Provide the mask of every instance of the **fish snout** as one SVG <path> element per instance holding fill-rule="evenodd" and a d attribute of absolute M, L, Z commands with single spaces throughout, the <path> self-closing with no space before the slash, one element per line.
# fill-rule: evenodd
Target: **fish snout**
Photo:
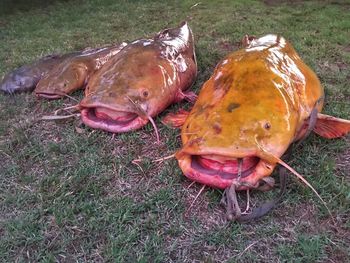
<path fill-rule="evenodd" d="M 176 155 L 179 165 L 186 177 L 194 181 L 213 187 L 221 189 L 225 189 L 233 184 L 238 185 L 237 190 L 242 190 L 259 187 L 262 179 L 270 175 L 273 171 L 275 164 L 272 164 L 254 155 L 244 156 L 240 156 L 239 158 L 235 158 L 215 153 L 200 154 L 194 153 L 187 153 L 180 150 Z"/>

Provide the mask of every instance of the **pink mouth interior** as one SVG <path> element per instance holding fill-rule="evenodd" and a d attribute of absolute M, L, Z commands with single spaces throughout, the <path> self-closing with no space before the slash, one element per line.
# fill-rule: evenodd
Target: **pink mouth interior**
<path fill-rule="evenodd" d="M 211 156 L 193 155 L 192 157 L 191 168 L 197 172 L 206 175 L 219 176 L 224 179 L 236 179 L 239 175 L 239 164 L 238 159 L 231 159 L 215 158 L 215 156 Z M 259 161 L 259 157 L 248 157 L 242 158 L 241 172 L 240 176 L 245 177 L 249 176 L 253 171 Z"/>
<path fill-rule="evenodd" d="M 103 121 L 110 121 L 120 124 L 132 121 L 133 120 L 138 116 L 137 114 L 130 112 L 128 112 L 116 111 L 104 108 L 93 108 L 90 110 L 94 110 L 95 117 Z"/>
<path fill-rule="evenodd" d="M 88 126 L 99 129 L 115 133 L 125 132 L 137 129 L 141 127 L 146 124 L 148 120 L 143 119 L 137 114 L 133 112 L 120 111 L 107 108 L 103 107 L 90 107 L 88 108 L 83 108 L 81 111 L 81 117 L 83 122 Z"/>
<path fill-rule="evenodd" d="M 135 113 L 129 112 L 115 111 L 104 108 L 88 108 L 87 111 L 87 118 L 92 121 L 98 123 L 105 123 L 105 124 L 121 126 L 126 125 L 131 122 L 139 116 Z"/>

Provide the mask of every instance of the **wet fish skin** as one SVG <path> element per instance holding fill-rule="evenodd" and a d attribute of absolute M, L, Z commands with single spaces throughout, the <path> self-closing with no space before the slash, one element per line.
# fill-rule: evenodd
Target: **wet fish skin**
<path fill-rule="evenodd" d="M 91 76 L 98 70 L 110 59 L 120 51 L 127 43 L 123 43 L 100 48 L 90 49 L 86 49 L 66 58 L 52 68 L 38 83 L 35 92 L 36 96 L 52 99 L 63 98 L 65 94 L 69 94 L 77 90 L 85 87 L 85 85 Z"/>
<path fill-rule="evenodd" d="M 196 78 L 197 68 L 192 31 L 186 22 L 177 27 L 161 31 L 152 38 L 134 40 L 109 61 L 89 80 L 85 93 L 85 97 L 80 104 L 82 111 L 82 120 L 88 126 L 113 132 L 124 132 L 140 128 L 148 122 L 150 117 L 156 116 L 172 103 L 179 101 L 187 96 L 184 91 L 190 87 Z M 131 122 L 131 114 L 136 116 Z"/>
<path fill-rule="evenodd" d="M 41 78 L 51 70 L 54 66 L 62 61 L 67 55 L 63 56 L 59 55 L 49 55 L 40 59 L 33 63 L 22 66 L 6 74 L 0 84 L 0 90 L 7 94 L 11 94 L 23 92 L 30 92 L 34 90 L 37 84 Z"/>

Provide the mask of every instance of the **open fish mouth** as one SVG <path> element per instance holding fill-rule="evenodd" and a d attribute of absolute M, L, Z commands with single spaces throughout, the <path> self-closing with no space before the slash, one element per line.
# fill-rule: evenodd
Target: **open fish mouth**
<path fill-rule="evenodd" d="M 82 120 L 86 125 L 93 128 L 100 129 L 114 133 L 125 132 L 135 129 L 137 129 L 145 125 L 149 121 L 140 117 L 137 113 L 117 110 L 111 109 L 104 107 L 89 107 L 81 109 L 81 114 Z"/>
<path fill-rule="evenodd" d="M 239 159 L 232 159 L 232 158 L 224 160 L 220 157 L 221 160 L 215 156 L 209 156 L 193 155 L 191 159 L 191 168 L 201 173 L 211 176 L 218 176 L 224 179 L 235 179 L 239 177 L 246 177 L 251 174 L 254 169 L 259 161 L 259 157 L 247 157 Z"/>
<path fill-rule="evenodd" d="M 248 156 L 241 158 L 235 158 L 218 155 L 211 155 L 207 154 L 203 155 L 196 155 L 186 154 L 178 159 L 179 164 L 184 173 L 188 178 L 197 182 L 217 188 L 225 189 L 231 185 L 233 181 L 238 180 L 236 181 L 244 180 L 255 173 L 257 167 L 261 160 L 258 156 Z"/>

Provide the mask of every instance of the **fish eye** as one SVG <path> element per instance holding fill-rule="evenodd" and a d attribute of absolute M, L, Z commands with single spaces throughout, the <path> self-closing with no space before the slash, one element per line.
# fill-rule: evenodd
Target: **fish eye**
<path fill-rule="evenodd" d="M 142 93 L 142 96 L 146 98 L 149 96 L 149 92 L 146 90 L 145 89 Z"/>
<path fill-rule="evenodd" d="M 271 128 L 271 124 L 268 122 L 266 122 L 264 126 L 265 129 L 269 130 Z"/>

